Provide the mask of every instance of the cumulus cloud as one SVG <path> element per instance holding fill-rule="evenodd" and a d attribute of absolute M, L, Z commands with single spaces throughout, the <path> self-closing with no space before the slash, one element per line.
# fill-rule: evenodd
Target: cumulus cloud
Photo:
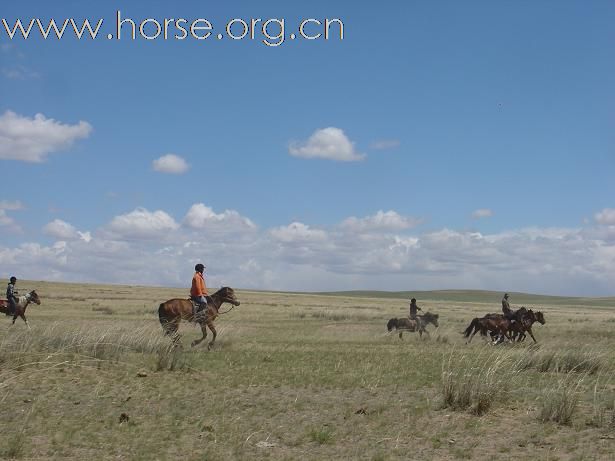
<path fill-rule="evenodd" d="M 0 200 L 0 228 L 12 232 L 20 232 L 21 228 L 14 218 L 13 218 L 7 214 L 7 211 L 14 211 L 23 209 L 23 205 L 20 201 L 16 201 Z"/>
<path fill-rule="evenodd" d="M 153 161 L 152 166 L 154 170 L 159 172 L 171 174 L 182 174 L 186 172 L 190 167 L 188 163 L 181 157 L 174 154 L 167 154 Z"/>
<path fill-rule="evenodd" d="M 165 212 L 160 210 L 151 212 L 143 208 L 138 208 L 131 212 L 123 215 L 114 217 L 107 229 L 120 238 L 135 239 L 151 239 L 163 236 L 172 231 L 178 230 L 179 226 L 171 216 Z"/>
<path fill-rule="evenodd" d="M 92 237 L 90 232 L 82 232 L 78 230 L 71 224 L 59 219 L 55 219 L 47 224 L 43 227 L 43 233 L 60 240 L 71 240 L 80 239 L 86 242 L 91 241 Z"/>
<path fill-rule="evenodd" d="M 359 161 L 364 159 L 365 155 L 356 151 L 354 145 L 340 128 L 328 127 L 329 128 L 319 129 L 314 132 L 307 141 L 301 142 L 293 142 L 289 147 L 290 154 L 297 157 L 306 158 L 317 158 L 340 161 Z"/>
<path fill-rule="evenodd" d="M 62 239 L 49 246 L 34 242 L 5 246 L 0 242 L 0 266 L 7 272 L 27 273 L 31 279 L 187 286 L 196 262 L 203 261 L 208 265 L 210 286 L 228 285 L 233 287 L 284 290 L 331 290 L 364 289 L 402 290 L 415 289 L 467 288 L 569 295 L 613 295 L 612 281 L 615 277 L 615 234 L 609 233 L 613 226 L 596 225 L 579 228 L 527 228 L 487 234 L 445 228 L 420 232 L 396 212 L 379 212 L 371 216 L 349 218 L 329 227 L 317 228 L 301 222 L 261 230 L 249 228 L 248 219 L 232 212 L 217 213 L 203 204 L 194 204 L 180 225 L 164 211 L 151 212 L 141 208 L 115 218 L 107 225 L 93 232 L 94 237 L 88 243 L 71 224 L 57 219 L 45 226 L 46 232 Z M 239 238 L 234 232 L 219 232 L 213 239 L 210 232 L 200 232 L 201 225 L 208 229 L 218 226 L 240 226 L 250 238 Z M 348 226 L 361 232 L 348 232 Z"/>
<path fill-rule="evenodd" d="M 396 139 L 381 139 L 383 140 L 378 140 L 371 143 L 370 148 L 376 150 L 385 150 L 394 149 L 400 146 L 400 141 Z"/>
<path fill-rule="evenodd" d="M 598 224 L 605 225 L 615 225 L 615 209 L 610 208 L 606 208 L 601 211 L 595 214 L 595 219 Z"/>
<path fill-rule="evenodd" d="M 348 231 L 358 232 L 373 231 L 397 231 L 412 228 L 418 225 L 422 220 L 410 217 L 401 216 L 397 212 L 390 210 L 386 212 L 380 210 L 375 215 L 362 218 L 350 217 L 344 220 L 341 224 L 341 228 Z"/>
<path fill-rule="evenodd" d="M 50 118 L 46 118 L 43 114 L 37 114 L 32 118 L 21 116 L 11 111 L 6 111 L 0 118 L 0 159 L 13 160 L 36 163 L 44 162 L 49 154 L 70 148 L 76 140 L 88 137 L 92 130 L 91 124 L 81 121 L 74 125 L 65 124 Z"/>
<path fill-rule="evenodd" d="M 19 231 L 20 227 L 13 218 L 7 215 L 5 210 L 4 209 L 0 209 L 0 228 L 3 228 L 7 230 L 14 231 Z"/>
<path fill-rule="evenodd" d="M 490 209 L 485 208 L 481 208 L 476 210 L 472 212 L 472 217 L 476 219 L 479 219 L 493 216 L 493 211 Z"/>
<path fill-rule="evenodd" d="M 275 240 L 285 243 L 296 243 L 319 242 L 325 241 L 327 237 L 327 233 L 322 230 L 309 228 L 309 226 L 299 222 L 293 222 L 287 226 L 283 226 L 271 229 L 270 234 Z"/>
<path fill-rule="evenodd" d="M 206 206 L 202 203 L 198 203 L 191 206 L 184 219 L 183 222 L 187 227 L 195 229 L 218 229 L 226 231 L 235 230 L 253 230 L 257 226 L 249 219 L 240 215 L 236 210 L 226 210 L 221 213 L 215 213 L 212 208 Z"/>

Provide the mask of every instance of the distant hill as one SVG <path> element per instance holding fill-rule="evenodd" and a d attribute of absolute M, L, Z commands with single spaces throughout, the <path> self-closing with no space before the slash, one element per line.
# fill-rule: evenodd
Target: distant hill
<path fill-rule="evenodd" d="M 250 291 L 266 293 L 282 293 L 302 295 L 313 295 L 393 299 L 402 300 L 407 303 L 412 297 L 417 298 L 419 306 L 422 301 L 481 303 L 491 304 L 499 309 L 502 297 L 504 293 L 499 291 L 477 290 L 452 290 L 412 291 L 380 291 L 376 290 L 368 291 L 304 292 L 286 292 L 270 290 L 258 290 L 248 289 L 244 291 Z M 524 305 L 529 307 L 546 305 L 553 306 L 582 306 L 615 309 L 615 297 L 567 297 L 542 295 L 514 292 L 509 292 L 512 307 L 518 307 Z M 177 287 L 164 287 L 85 283 L 63 282 L 52 282 L 20 280 L 19 285 L 20 290 L 36 288 L 42 290 L 53 288 L 61 291 L 87 287 L 91 289 L 104 287 L 108 289 L 114 289 L 126 291 L 138 288 L 146 288 L 152 290 L 181 290 Z M 234 287 L 238 290 L 243 291 L 240 287 Z"/>
<path fill-rule="evenodd" d="M 499 306 L 504 293 L 484 290 L 434 290 L 432 291 L 351 291 L 329 292 L 319 292 L 314 294 L 333 296 L 402 299 L 408 301 L 413 297 L 417 299 L 420 306 L 420 301 L 436 301 L 490 303 Z M 564 306 L 579 305 L 610 308 L 615 308 L 615 297 L 592 298 L 588 297 L 568 297 L 541 295 L 513 292 L 509 292 L 511 305 L 516 306 L 526 305 L 530 306 L 551 305 L 555 306 L 559 305 Z"/>

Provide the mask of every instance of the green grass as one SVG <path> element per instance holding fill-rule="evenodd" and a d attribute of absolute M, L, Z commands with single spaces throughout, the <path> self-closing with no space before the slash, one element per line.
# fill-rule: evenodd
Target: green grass
<path fill-rule="evenodd" d="M 188 345 L 201 334 L 197 327 L 181 322 L 183 349 L 171 348 L 157 321 L 156 308 L 162 300 L 185 295 L 185 290 L 149 287 L 125 287 L 24 282 L 40 293 L 43 304 L 28 310 L 31 332 L 22 324 L 0 326 L 0 415 L 4 429 L 0 444 L 0 457 L 22 459 L 315 459 L 501 459 L 553 459 L 552 446 L 559 446 L 567 459 L 581 456 L 606 460 L 615 449 L 615 441 L 600 436 L 614 427 L 615 345 L 611 319 L 614 310 L 577 299 L 543 308 L 548 324 L 533 328 L 540 345 L 530 342 L 492 347 L 477 339 L 467 346 L 460 333 L 476 315 L 498 310 L 499 296 L 487 303 L 484 292 L 435 292 L 420 305 L 440 314 L 440 329 L 429 326 L 430 338 L 406 332 L 402 340 L 385 329 L 387 319 L 406 315 L 407 301 L 370 292 L 368 297 L 238 291 L 242 305 L 217 320 L 218 338 L 212 351 Z M 490 440 L 507 440 L 507 451 Z M 437 301 L 447 293 L 450 300 Z"/>

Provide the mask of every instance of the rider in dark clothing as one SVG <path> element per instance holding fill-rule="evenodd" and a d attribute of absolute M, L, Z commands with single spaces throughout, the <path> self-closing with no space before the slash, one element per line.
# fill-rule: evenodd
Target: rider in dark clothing
<path fill-rule="evenodd" d="M 515 320 L 515 314 L 511 308 L 510 309 L 510 305 L 508 301 L 509 296 L 506 292 L 502 300 L 502 311 L 504 315 L 504 317 L 510 320 Z"/>
<path fill-rule="evenodd" d="M 417 310 L 422 310 L 421 308 L 417 306 L 415 297 L 414 299 L 413 297 L 410 302 L 409 313 L 409 318 L 412 319 L 416 319 L 417 314 Z"/>
<path fill-rule="evenodd" d="M 6 295 L 9 306 L 9 311 L 8 309 L 7 315 L 14 315 L 16 311 L 18 299 L 17 298 L 18 293 L 15 287 L 16 281 L 17 281 L 16 277 L 12 276 L 6 290 Z"/>

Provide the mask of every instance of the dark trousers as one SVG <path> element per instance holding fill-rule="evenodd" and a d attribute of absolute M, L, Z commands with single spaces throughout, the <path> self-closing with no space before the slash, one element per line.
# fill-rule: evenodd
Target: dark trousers
<path fill-rule="evenodd" d="M 15 315 L 17 308 L 17 303 L 14 297 L 9 297 L 8 302 L 9 306 L 9 310 L 8 311 L 10 315 Z"/>

